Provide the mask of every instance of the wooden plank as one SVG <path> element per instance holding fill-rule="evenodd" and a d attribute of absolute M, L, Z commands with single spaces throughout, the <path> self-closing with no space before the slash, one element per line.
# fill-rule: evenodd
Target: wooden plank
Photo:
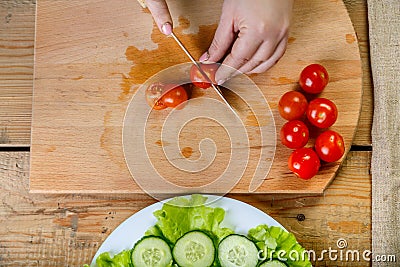
<path fill-rule="evenodd" d="M 34 38 L 35 22 L 35 1 L 1 1 L 0 6 L 0 146 L 29 146 L 30 142 L 31 111 L 32 105 L 33 63 Z"/>
<path fill-rule="evenodd" d="M 89 263 L 102 242 L 120 223 L 139 210 L 155 202 L 152 198 L 143 195 L 131 194 L 112 195 L 108 194 L 84 195 L 80 194 L 54 195 L 29 194 L 29 152 L 1 152 L 0 157 L 0 240 L 0 266 L 80 266 L 84 263 Z M 362 251 L 370 249 L 371 227 L 371 183 L 369 169 L 371 156 L 371 152 L 350 152 L 338 175 L 323 196 L 291 195 L 272 196 L 260 195 L 237 195 L 231 196 L 257 207 L 270 215 L 295 234 L 301 244 L 320 253 L 325 249 L 337 249 L 336 243 L 341 237 L 347 241 L 349 249 Z M 316 262 L 315 266 L 368 266 L 367 262 L 330 261 L 326 254 L 324 260 Z"/>
<path fill-rule="evenodd" d="M 217 127 L 203 121 L 196 127 L 180 125 L 168 128 L 166 121 L 169 111 L 152 112 L 143 100 L 145 87 L 160 77 L 147 81 L 153 74 L 188 60 L 178 46 L 151 25 L 151 15 L 135 8 L 129 0 L 120 0 L 110 8 L 107 1 L 48 1 L 38 1 L 36 44 L 35 82 L 33 103 L 31 181 L 31 192 L 142 192 L 143 186 L 152 185 L 145 190 L 165 192 L 193 190 L 203 190 L 207 192 L 229 192 L 243 193 L 255 190 L 260 193 L 321 193 L 334 177 L 340 163 L 325 164 L 313 181 L 299 181 L 287 169 L 287 159 L 291 151 L 278 144 L 274 155 L 275 139 L 266 137 L 276 136 L 275 125 L 278 132 L 285 121 L 278 115 L 277 104 L 281 95 L 289 90 L 297 90 L 299 73 L 308 64 L 320 62 L 329 70 L 331 79 L 328 88 L 320 96 L 332 99 L 339 108 L 339 117 L 333 128 L 343 135 L 348 152 L 357 125 L 361 101 L 361 62 L 353 27 L 342 2 L 296 1 L 290 41 L 285 56 L 267 73 L 250 76 L 258 87 L 251 88 L 246 78 L 230 81 L 233 91 L 241 95 L 244 105 L 231 96 L 233 105 L 243 105 L 239 109 L 244 117 L 243 123 L 249 137 L 234 139 L 241 125 L 232 118 L 222 122 L 228 112 L 214 103 L 205 104 L 214 95 L 212 90 L 196 90 L 206 96 L 189 103 L 179 116 L 188 116 L 191 121 L 196 115 L 214 119 L 223 126 Z M 208 4 L 202 1 L 187 6 L 171 0 L 171 10 L 177 20 L 175 31 L 197 58 L 207 49 L 219 19 L 219 8 L 206 13 L 202 12 Z M 193 140 L 186 145 L 200 154 L 197 141 L 210 137 L 217 146 L 216 156 L 208 167 L 201 158 L 197 161 L 185 159 L 179 150 L 166 161 L 165 151 L 174 149 L 178 134 L 161 137 L 161 133 L 182 128 L 179 145 L 187 140 Z M 189 81 L 188 68 L 172 78 L 188 77 L 177 82 Z M 255 115 L 259 120 L 263 116 L 265 121 L 256 126 L 247 120 Z M 207 186 L 226 173 L 227 177 L 219 179 L 224 185 Z M 317 16 L 303 16 L 312 9 L 319 10 Z M 139 29 L 126 37 L 130 25 L 134 25 Z M 270 172 L 261 169 L 273 161 Z M 273 111 L 268 113 L 264 97 L 269 103 Z M 239 160 L 225 160 L 237 157 L 240 151 L 244 156 Z M 168 188 L 165 179 L 175 184 Z M 143 137 L 144 124 L 149 129 Z M 147 119 L 142 125 L 138 123 L 142 118 Z M 254 172 L 260 172 L 259 177 L 253 177 Z M 193 181 L 202 182 L 197 188 Z M 162 147 L 155 144 L 162 139 Z M 189 108 L 197 112 L 190 115 Z M 232 144 L 239 147 L 235 152 Z M 241 178 L 239 182 L 229 180 Z M 251 113 L 248 106 L 256 111 Z M 116 19 L 112 14 L 120 14 Z M 128 109 L 129 99 L 133 99 Z M 236 129 L 230 133 L 229 127 Z M 229 136 L 222 135 L 225 130 Z"/>
<path fill-rule="evenodd" d="M 0 4 L 0 15 L 1 13 L 0 28 L 1 42 L 7 42 L 9 49 L 2 49 L 0 53 L 2 60 L 0 72 L 0 78 L 2 81 L 0 84 L 0 137 L 0 146 L 30 146 L 30 140 L 31 106 L 33 63 L 34 25 L 35 7 L 35 1 L 2 1 Z M 359 124 L 354 141 L 355 145 L 365 146 L 371 144 L 371 134 L 372 112 L 373 108 L 372 101 L 372 89 L 370 71 L 367 17 L 367 0 L 344 0 L 357 35 L 363 67 L 363 89 L 364 93 L 362 110 Z M 23 40 L 24 45 L 19 44 L 20 40 Z"/>
<path fill-rule="evenodd" d="M 368 146 L 372 144 L 371 133 L 373 110 L 373 89 L 371 72 L 371 68 L 369 46 L 368 19 L 367 0 L 344 0 L 348 12 L 356 33 L 359 46 L 362 63 L 363 73 L 363 94 L 361 112 L 358 126 L 355 137 L 353 141 L 353 145 Z"/>

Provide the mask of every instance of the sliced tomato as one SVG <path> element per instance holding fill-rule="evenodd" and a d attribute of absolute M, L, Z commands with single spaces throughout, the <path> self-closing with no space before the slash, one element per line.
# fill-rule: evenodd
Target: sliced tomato
<path fill-rule="evenodd" d="M 146 90 L 145 94 L 146 100 L 149 106 L 154 109 L 157 110 L 161 110 L 167 108 L 167 107 L 161 100 L 161 98 L 165 91 L 165 86 L 163 83 L 157 82 L 159 83 L 154 83 L 149 86 Z"/>
<path fill-rule="evenodd" d="M 168 107 L 174 108 L 178 106 L 184 102 L 188 100 L 188 95 L 184 87 L 180 85 L 172 84 L 166 84 L 158 82 L 150 85 L 146 90 L 146 100 L 150 107 L 156 110 L 160 110 L 164 109 Z"/>
<path fill-rule="evenodd" d="M 184 87 L 182 86 L 176 86 L 174 87 L 170 86 L 173 88 L 169 89 L 166 88 L 166 91 L 161 98 L 162 103 L 166 106 L 169 107 L 174 108 L 178 106 L 188 100 L 188 95 Z"/>
<path fill-rule="evenodd" d="M 211 84 L 209 81 L 210 79 L 215 85 L 216 83 L 215 78 L 215 74 L 219 66 L 217 63 L 207 64 L 205 64 L 199 63 L 199 65 L 202 70 L 207 76 L 209 80 L 205 77 L 204 76 L 197 67 L 196 65 L 192 65 L 190 72 L 190 78 L 192 82 L 195 86 L 204 89 L 210 88 Z"/>

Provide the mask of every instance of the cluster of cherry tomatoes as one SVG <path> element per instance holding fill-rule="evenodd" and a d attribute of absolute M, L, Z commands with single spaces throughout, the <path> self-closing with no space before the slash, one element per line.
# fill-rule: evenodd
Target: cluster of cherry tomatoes
<path fill-rule="evenodd" d="M 147 102 L 154 110 L 161 110 L 169 107 L 171 108 L 184 107 L 180 104 L 182 104 L 189 99 L 191 90 L 193 86 L 204 89 L 208 89 L 211 85 L 207 79 L 203 75 L 199 70 L 196 65 L 193 65 L 190 70 L 190 76 L 191 84 L 176 85 L 178 84 L 166 84 L 161 82 L 153 83 L 147 88 L 145 93 Z M 213 83 L 215 83 L 215 74 L 218 68 L 218 64 L 215 63 L 211 64 L 201 64 L 199 65 L 204 73 L 206 74 Z"/>
<path fill-rule="evenodd" d="M 329 162 L 333 162 L 339 160 L 343 155 L 345 151 L 344 142 L 342 136 L 334 130 L 326 130 L 317 136 L 313 148 L 305 147 L 309 140 L 309 128 L 306 124 L 307 122 L 318 129 L 326 129 L 332 126 L 337 120 L 338 112 L 336 105 L 331 100 L 320 97 L 314 97 L 309 103 L 303 93 L 296 91 L 289 91 L 280 98 L 279 105 L 279 114 L 287 121 L 282 127 L 280 131 L 280 137 L 282 144 L 289 148 L 294 150 L 291 154 L 288 160 L 289 169 L 299 177 L 303 179 L 310 179 L 318 173 L 321 164 L 320 161 Z M 315 95 L 321 93 L 325 88 L 328 83 L 329 79 L 328 73 L 322 65 L 316 64 L 311 64 L 304 68 L 300 75 L 299 83 L 302 89 L 307 93 L 311 95 Z"/>
<path fill-rule="evenodd" d="M 332 130 L 326 130 L 316 138 L 313 148 L 305 147 L 309 141 L 309 129 L 312 129 L 305 124 L 308 123 L 313 127 L 321 129 L 327 129 L 333 125 L 337 120 L 338 112 L 336 105 L 330 100 L 322 97 L 314 97 L 309 103 L 303 93 L 298 91 L 289 91 L 280 98 L 279 105 L 279 113 L 287 121 L 280 130 L 280 137 L 282 144 L 289 148 L 294 150 L 291 154 L 288 161 L 289 169 L 302 179 L 310 179 L 317 174 L 321 165 L 321 160 L 325 162 L 333 162 L 339 160 L 343 155 L 345 151 L 344 142 L 342 136 L 338 133 Z M 167 108 L 180 108 L 184 106 L 182 104 L 188 100 L 193 86 L 204 89 L 211 87 L 210 81 L 215 83 L 215 74 L 219 66 L 218 64 L 200 64 L 201 69 L 208 76 L 207 80 L 199 70 L 196 65 L 193 65 L 190 71 L 190 77 L 191 83 L 182 85 L 158 83 L 151 84 L 146 91 L 146 99 L 151 108 L 157 110 L 161 110 Z M 312 64 L 303 69 L 300 75 L 299 83 L 304 92 L 314 96 L 322 92 L 328 84 L 329 78 L 327 71 L 322 65 L 316 64 Z"/>

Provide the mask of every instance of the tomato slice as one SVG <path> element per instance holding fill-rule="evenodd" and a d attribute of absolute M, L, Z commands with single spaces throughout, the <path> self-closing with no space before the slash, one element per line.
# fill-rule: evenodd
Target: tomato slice
<path fill-rule="evenodd" d="M 324 66 L 323 66 L 319 64 L 312 64 L 310 65 L 309 65 L 303 69 L 300 75 L 299 83 L 303 90 L 308 93 L 315 94 L 321 93 L 329 82 L 329 76 L 327 71 Z"/>
<path fill-rule="evenodd" d="M 188 95 L 184 87 L 182 86 L 176 86 L 170 89 L 169 89 L 165 92 L 161 98 L 161 100 L 164 105 L 168 107 L 174 108 L 178 106 L 188 100 Z"/>
<path fill-rule="evenodd" d="M 154 83 L 152 84 L 146 89 L 145 94 L 146 100 L 149 106 L 154 109 L 157 110 L 161 110 L 167 108 L 167 106 L 161 101 L 161 97 L 163 94 L 165 90 L 165 86 L 163 83 L 157 82 L 159 83 Z"/>
<path fill-rule="evenodd" d="M 211 84 L 207 78 L 203 75 L 197 67 L 196 65 L 193 65 L 190 70 L 190 78 L 192 82 L 195 86 L 204 89 L 210 88 Z M 202 70 L 215 85 L 216 83 L 215 78 L 215 74 L 219 66 L 219 64 L 215 63 L 209 64 L 205 64 L 199 63 L 199 65 Z"/>
<path fill-rule="evenodd" d="M 292 152 L 288 160 L 288 166 L 290 170 L 294 173 L 300 178 L 306 180 L 310 179 L 315 176 L 318 172 L 320 167 L 320 160 L 318 156 L 315 151 L 311 148 L 299 148 Z"/>
<path fill-rule="evenodd" d="M 319 128 L 327 128 L 331 126 L 337 121 L 338 111 L 336 106 L 333 102 L 328 99 L 324 98 L 316 98 L 309 103 L 307 110 L 307 117 L 310 123 Z"/>
<path fill-rule="evenodd" d="M 289 148 L 294 149 L 304 147 L 307 143 L 309 139 L 309 132 L 308 128 L 304 123 L 304 122 L 297 120 L 293 120 L 295 121 L 290 121 L 284 124 L 280 132 L 280 136 L 282 144 Z"/>
<path fill-rule="evenodd" d="M 295 120 L 299 119 L 304 115 L 308 105 L 308 103 L 304 95 L 301 93 L 297 91 L 288 91 L 290 92 L 286 92 L 284 95 L 283 94 L 279 101 L 278 108 L 281 117 L 287 120 Z"/>
<path fill-rule="evenodd" d="M 188 95 L 184 87 L 180 85 L 172 84 L 166 84 L 159 82 L 151 84 L 147 89 L 145 93 L 147 102 L 149 106 L 156 110 L 160 110 L 164 109 L 168 107 L 174 108 L 178 106 L 184 102 L 188 100 Z"/>
<path fill-rule="evenodd" d="M 338 160 L 343 156 L 345 151 L 345 147 L 343 138 L 340 134 L 335 131 L 331 130 L 327 130 L 318 136 L 315 142 L 315 150 L 318 155 L 320 159 L 326 162 L 334 162 Z"/>

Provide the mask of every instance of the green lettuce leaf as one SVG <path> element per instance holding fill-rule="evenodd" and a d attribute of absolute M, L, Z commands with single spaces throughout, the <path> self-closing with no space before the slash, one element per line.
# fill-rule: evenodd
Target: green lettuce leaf
<path fill-rule="evenodd" d="M 154 215 L 157 219 L 156 225 L 148 229 L 145 235 L 150 235 L 159 236 L 163 238 L 172 245 L 176 243 L 177 239 L 186 233 L 193 230 L 201 230 L 208 233 L 214 240 L 216 244 L 226 236 L 233 233 L 232 229 L 220 227 L 220 223 L 223 221 L 225 214 L 225 210 L 218 207 L 214 208 L 205 206 L 206 199 L 208 198 L 201 195 L 192 195 L 191 198 L 177 197 L 168 202 L 163 205 L 162 209 L 155 211 Z"/>
<path fill-rule="evenodd" d="M 133 265 L 132 266 L 130 255 L 131 255 L 130 250 L 125 250 L 117 254 L 112 257 L 111 256 L 108 252 L 103 252 L 105 253 L 100 254 L 96 260 L 96 263 L 98 267 L 132 267 Z"/>
<path fill-rule="evenodd" d="M 263 251 L 263 258 L 267 260 L 272 259 L 281 259 L 285 261 L 289 266 L 298 267 L 307 267 L 312 266 L 309 260 L 307 252 L 296 240 L 295 236 L 291 233 L 286 232 L 285 230 L 280 227 L 270 226 L 263 224 L 249 230 L 248 237 L 254 242 L 255 242 L 259 249 Z"/>

